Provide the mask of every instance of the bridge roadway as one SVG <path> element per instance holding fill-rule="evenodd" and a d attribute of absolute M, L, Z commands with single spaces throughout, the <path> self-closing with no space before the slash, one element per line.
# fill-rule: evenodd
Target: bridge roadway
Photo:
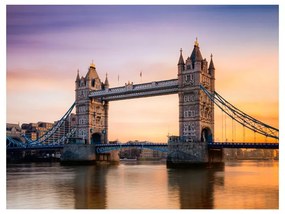
<path fill-rule="evenodd" d="M 136 98 L 153 96 L 164 95 L 173 94 L 177 94 L 178 92 L 178 79 L 170 79 L 172 80 L 157 81 L 146 83 L 141 84 L 137 84 L 129 83 L 122 87 L 108 88 L 104 90 L 95 91 L 91 91 L 89 95 L 90 98 L 100 98 L 105 101 L 112 101 L 119 100 Z"/>
<path fill-rule="evenodd" d="M 103 153 L 114 150 L 119 150 L 123 148 L 131 148 L 150 149 L 159 151 L 163 152 L 167 152 L 168 150 L 168 144 L 150 143 L 143 144 L 141 143 L 126 144 L 120 143 L 118 144 L 102 144 L 96 145 L 96 151 L 99 153 Z M 246 142 L 248 143 L 236 142 L 217 142 L 213 143 L 208 143 L 209 148 L 213 149 L 228 148 L 236 148 L 257 149 L 279 149 L 279 143 L 254 143 Z M 64 145 L 63 144 L 51 145 L 46 145 L 42 144 L 42 145 L 37 144 L 37 145 L 26 146 L 20 147 L 8 147 L 7 150 L 9 151 L 40 150 L 49 150 L 62 149 Z"/>
<path fill-rule="evenodd" d="M 135 143 L 133 144 L 105 144 L 97 145 L 96 148 L 97 153 L 102 153 L 114 150 L 119 150 L 123 148 L 133 148 L 150 149 L 159 151 L 163 152 L 167 152 L 168 150 L 168 144 L 156 144 L 152 143 L 146 144 Z M 237 148 L 256 149 L 279 149 L 279 143 L 252 143 L 232 142 L 233 143 L 227 142 L 216 142 L 214 143 L 210 143 L 209 142 L 208 147 L 212 149 L 229 148 Z"/>

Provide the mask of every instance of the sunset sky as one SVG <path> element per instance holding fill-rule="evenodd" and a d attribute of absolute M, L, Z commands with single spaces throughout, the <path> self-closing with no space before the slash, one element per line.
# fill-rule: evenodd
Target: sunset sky
<path fill-rule="evenodd" d="M 50 122 L 60 119 L 75 100 L 75 80 L 78 68 L 81 76 L 85 74 L 93 59 L 102 82 L 108 72 L 110 87 L 122 86 L 129 81 L 137 83 L 177 78 L 177 65 L 180 49 L 182 47 L 184 59 L 191 54 L 197 36 L 202 56 L 209 61 L 212 53 L 216 72 L 216 91 L 234 105 L 261 121 L 278 128 L 278 62 L 279 41 L 278 34 L 278 6 L 240 6 L 195 6 L 191 5 L 167 6 L 161 5 L 153 6 L 101 6 L 97 5 L 73 6 L 23 6 L 11 5 L 6 7 L 7 17 L 7 38 L 6 121 L 10 123 L 22 123 L 43 121 Z M 178 95 L 163 96 L 111 102 L 109 116 L 109 140 L 119 140 L 123 142 L 130 140 L 147 140 L 157 142 L 166 142 L 168 134 L 178 135 Z M 216 140 L 226 139 L 232 141 L 231 132 L 232 121 L 228 118 L 227 136 L 221 136 L 221 112 L 216 108 L 215 135 Z M 242 126 L 238 132 L 240 138 L 235 140 L 242 140 Z M 246 138 L 253 137 L 253 132 L 246 132 Z M 142 80 L 139 76 L 142 71 Z"/>

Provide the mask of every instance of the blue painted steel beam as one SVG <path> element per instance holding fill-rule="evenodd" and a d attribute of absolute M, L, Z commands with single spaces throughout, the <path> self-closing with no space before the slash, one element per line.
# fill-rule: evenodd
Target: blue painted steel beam
<path fill-rule="evenodd" d="M 145 144 L 135 143 L 133 144 L 104 144 L 96 145 L 96 152 L 99 153 L 104 153 L 116 150 L 120 150 L 123 148 L 132 148 L 145 149 L 149 149 L 163 152 L 167 152 L 168 150 L 168 144 Z"/>
<path fill-rule="evenodd" d="M 279 149 L 279 143 L 250 143 L 232 142 L 233 143 L 225 142 L 216 142 L 214 143 L 208 144 L 208 147 L 213 149 L 224 148 L 239 148 L 256 149 Z"/>
<path fill-rule="evenodd" d="M 63 149 L 64 145 L 57 145 L 55 146 L 43 146 L 27 147 L 11 147 L 7 148 L 7 151 L 21 151 L 36 150 L 48 150 Z"/>
<path fill-rule="evenodd" d="M 104 144 L 96 145 L 96 152 L 99 153 L 104 153 L 116 150 L 120 150 L 123 148 L 128 148 L 149 149 L 164 152 L 168 152 L 168 144 L 141 144 L 137 143 L 139 144 Z M 251 143 L 231 142 L 233 143 L 225 142 L 216 142 L 214 143 L 209 143 L 208 146 L 211 149 L 235 148 L 259 149 L 279 149 L 279 143 Z M 16 151 L 37 150 L 48 150 L 61 149 L 65 146 L 62 144 L 58 144 L 60 145 L 28 145 L 25 147 L 9 147 L 8 146 L 7 151 Z"/>

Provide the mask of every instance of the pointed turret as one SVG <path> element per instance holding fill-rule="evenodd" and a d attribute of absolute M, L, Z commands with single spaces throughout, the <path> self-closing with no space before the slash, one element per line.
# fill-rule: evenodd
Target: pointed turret
<path fill-rule="evenodd" d="M 182 47 L 180 50 L 180 55 L 178 63 L 178 65 L 184 65 L 185 64 L 184 61 L 182 54 Z"/>
<path fill-rule="evenodd" d="M 92 62 L 89 67 L 89 69 L 85 77 L 87 79 L 92 79 L 94 78 L 99 79 L 99 77 L 96 71 L 96 68 L 94 62 L 93 64 L 93 59 Z"/>
<path fill-rule="evenodd" d="M 78 68 L 77 72 L 77 76 L 75 81 L 75 85 L 77 89 L 78 88 L 80 84 L 79 70 Z"/>
<path fill-rule="evenodd" d="M 196 40 L 194 44 L 194 48 L 190 57 L 190 58 L 193 64 L 194 63 L 198 61 L 202 61 L 203 59 L 202 55 L 200 51 L 198 40 L 196 37 Z"/>
<path fill-rule="evenodd" d="M 79 70 L 78 68 L 77 73 L 76 81 L 77 83 L 80 79 L 79 74 Z"/>
<path fill-rule="evenodd" d="M 105 84 L 104 82 L 105 89 L 109 88 L 108 76 L 106 72 Z"/>
<path fill-rule="evenodd" d="M 180 55 L 178 63 L 178 73 L 180 73 L 185 70 L 185 65 L 182 53 L 182 47 L 180 50 Z"/>
<path fill-rule="evenodd" d="M 213 59 L 213 55 L 211 53 L 211 58 L 210 62 L 209 69 L 215 69 L 213 61 L 212 57 Z"/>
<path fill-rule="evenodd" d="M 213 59 L 213 55 L 211 53 L 211 58 L 208 70 L 210 75 L 214 74 L 215 69 L 213 61 L 212 57 Z"/>

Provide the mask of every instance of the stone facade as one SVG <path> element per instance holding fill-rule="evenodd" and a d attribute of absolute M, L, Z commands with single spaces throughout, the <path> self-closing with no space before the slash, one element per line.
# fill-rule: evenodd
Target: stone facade
<path fill-rule="evenodd" d="M 99 99 L 89 98 L 90 91 L 103 90 L 107 89 L 109 86 L 108 81 L 106 76 L 105 83 L 102 83 L 97 73 L 95 65 L 92 62 L 85 77 L 79 77 L 79 70 L 75 83 L 75 96 L 76 104 L 77 126 L 77 132 L 76 136 L 82 139 L 87 144 L 91 144 L 108 143 L 108 102 L 103 102 Z"/>
<path fill-rule="evenodd" d="M 192 167 L 204 165 L 208 165 L 210 163 L 223 163 L 223 149 L 210 150 L 208 147 L 208 143 L 212 143 L 214 138 L 214 104 L 202 90 L 201 91 L 200 85 L 204 86 L 209 91 L 212 93 L 215 91 L 215 69 L 211 54 L 211 60 L 208 66 L 207 59 L 203 59 L 198 42 L 196 39 L 193 50 L 190 56 L 184 61 L 181 49 L 178 64 L 178 85 L 179 107 L 179 137 L 173 136 L 169 137 L 168 145 L 167 164 L 168 167 Z"/>
<path fill-rule="evenodd" d="M 167 162 L 172 164 L 173 165 L 186 165 L 193 164 L 208 163 L 209 159 L 208 158 L 208 150 L 207 143 L 203 142 L 183 142 L 181 139 L 173 137 L 169 137 L 168 148 L 169 151 L 168 155 Z"/>
<path fill-rule="evenodd" d="M 182 55 L 182 50 L 180 51 L 180 55 L 178 63 L 178 84 L 179 90 L 178 94 L 179 98 L 179 136 L 187 139 L 191 142 L 206 142 L 212 141 L 214 132 L 214 105 L 203 91 L 200 90 L 200 84 L 212 93 L 215 89 L 215 68 L 211 57 L 209 68 L 207 60 L 202 58 L 198 42 L 196 40 L 191 56 L 188 57 L 185 62 Z"/>
<path fill-rule="evenodd" d="M 61 163 L 69 165 L 69 164 L 73 165 L 74 164 L 87 164 L 114 163 L 118 163 L 119 161 L 118 151 L 113 151 L 106 153 L 100 154 L 96 153 L 96 151 L 95 144 L 87 144 L 89 145 L 81 144 L 65 144 L 63 150 L 61 157 Z"/>

